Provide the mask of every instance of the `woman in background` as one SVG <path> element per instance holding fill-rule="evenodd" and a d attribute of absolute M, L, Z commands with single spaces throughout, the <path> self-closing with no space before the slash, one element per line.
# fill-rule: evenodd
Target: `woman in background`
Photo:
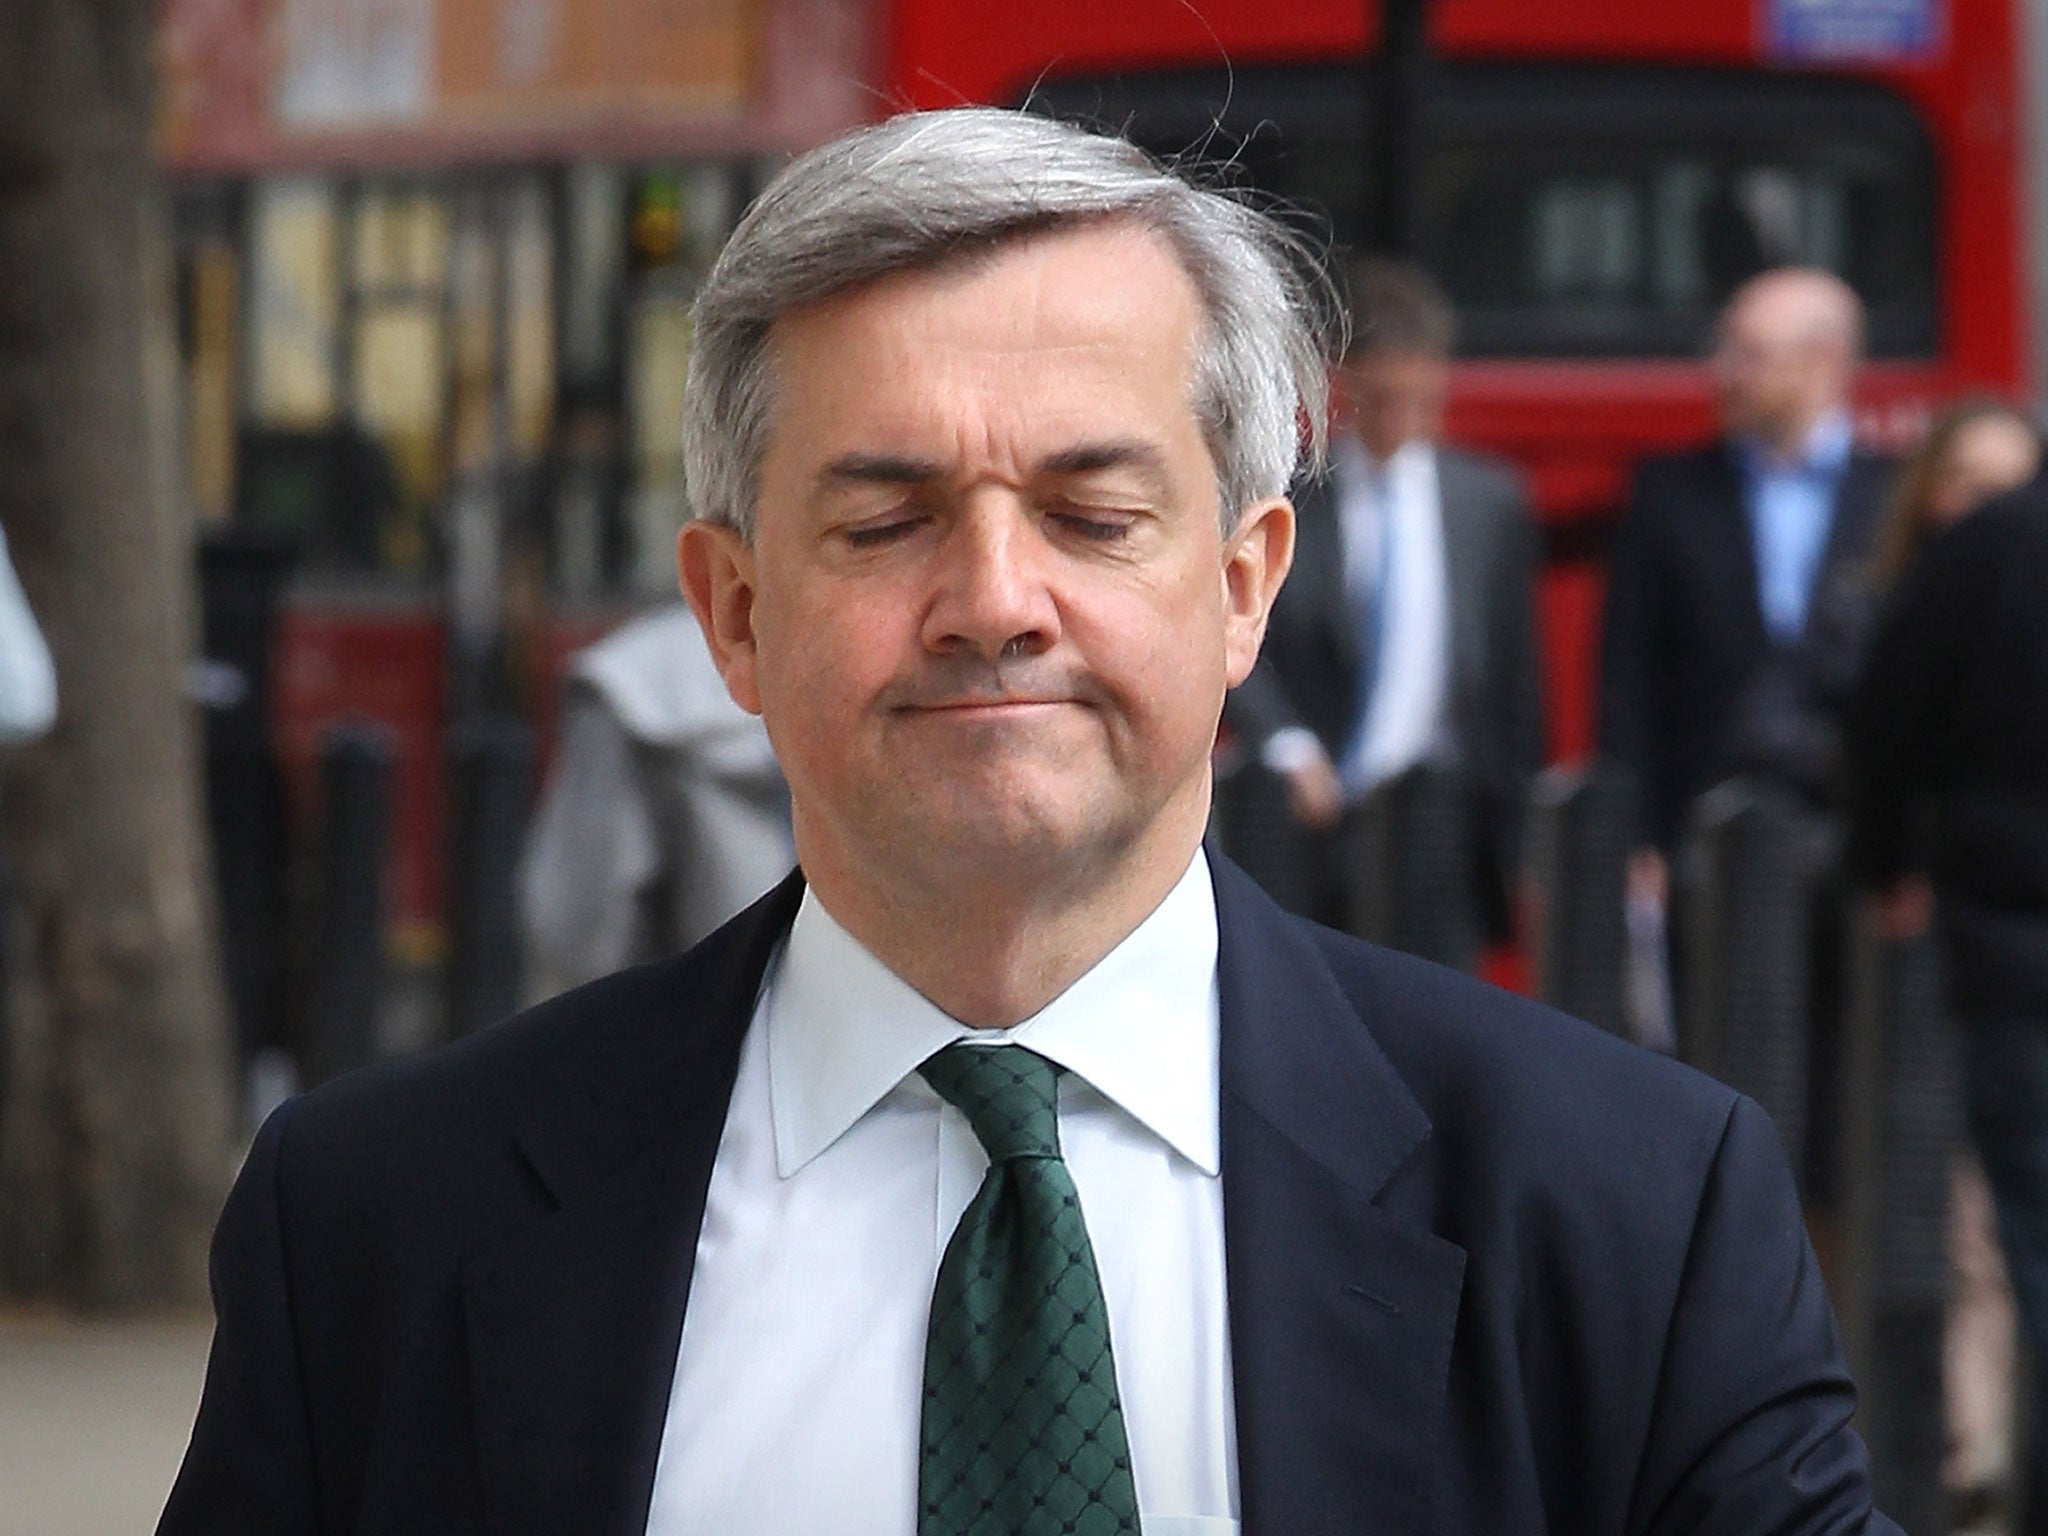
<path fill-rule="evenodd" d="M 1968 1150 L 1957 1151 L 1951 1187 L 1949 1306 L 1944 1349 L 1944 1392 L 1949 1444 L 1942 1480 L 1951 1493 L 1954 1527 L 1961 1530 L 1980 1525 L 2008 1501 L 2012 1479 L 2015 1320 L 2013 1300 L 1998 1245 L 1992 1203 L 1980 1163 Z M 1931 538 L 1990 499 L 2034 479 L 2041 465 L 2044 442 L 2029 415 L 1995 396 L 1971 396 L 1954 403 L 1936 418 L 1919 448 L 1902 468 L 1873 555 L 1872 584 L 1878 596 L 1898 583 Z M 1934 898 L 1924 876 L 1902 879 L 1878 894 L 1880 927 L 1887 938 L 1903 942 L 1928 931 Z"/>
<path fill-rule="evenodd" d="M 2029 481 L 2039 469 L 2043 449 L 2041 434 L 2027 412 L 1994 395 L 1970 395 L 1951 404 L 1934 419 L 1919 447 L 1901 468 L 1876 541 L 1873 575 L 1880 590 L 1892 587 L 1931 536 L 1993 497 Z"/>

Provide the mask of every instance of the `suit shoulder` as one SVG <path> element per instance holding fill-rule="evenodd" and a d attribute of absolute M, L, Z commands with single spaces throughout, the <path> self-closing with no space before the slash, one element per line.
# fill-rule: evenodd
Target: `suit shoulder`
<path fill-rule="evenodd" d="M 1656 477 L 1669 475 L 1682 477 L 1721 473 L 1728 467 L 1731 449 L 1726 441 L 1715 439 L 1688 447 L 1643 455 L 1634 461 L 1634 471 L 1639 476 L 1646 474 Z"/>
<path fill-rule="evenodd" d="M 1713 1078 L 1539 1002 L 1496 988 L 1454 970 L 1322 929 L 1320 941 L 1341 987 L 1431 1120 L 1436 1138 L 1448 1149 L 1542 1149 L 1527 1169 L 1550 1179 L 1627 1180 L 1632 1171 L 1666 1165 L 1702 1171 L 1723 1134 L 1739 1095 Z"/>
<path fill-rule="evenodd" d="M 1440 466 L 1446 474 L 1465 477 L 1494 497 L 1522 503 L 1525 511 L 1528 498 L 1526 477 L 1520 467 L 1511 460 L 1489 452 L 1462 447 L 1445 446 L 1438 449 Z"/>
<path fill-rule="evenodd" d="M 1645 456 L 1634 463 L 1631 476 L 1636 506 L 1650 505 L 1653 493 L 1659 503 L 1676 494 L 1707 495 L 1723 492 L 1734 484 L 1725 444 L 1718 441 L 1684 450 Z"/>
<path fill-rule="evenodd" d="M 295 1103 L 290 1135 L 300 1156 L 358 1158 L 369 1148 L 392 1148 L 406 1155 L 421 1139 L 473 1135 L 514 1121 L 533 1097 L 590 1074 L 597 1064 L 634 1051 L 633 1036 L 646 1034 L 650 1021 L 672 1010 L 684 955 L 602 977 L 538 1004 L 459 1041 L 352 1071 L 308 1091 Z"/>
<path fill-rule="evenodd" d="M 502 1125 L 539 1099 L 600 1101 L 646 1076 L 653 1066 L 691 1049 L 705 1031 L 748 1017 L 771 951 L 786 931 L 801 895 L 801 879 L 793 876 L 688 951 L 587 982 L 453 1044 L 351 1073 L 304 1095 L 294 1119 L 295 1138 L 332 1127 L 334 1136 L 401 1135 L 422 1124 L 472 1128 Z"/>
<path fill-rule="evenodd" d="M 2015 555 L 2039 558 L 2041 551 L 2048 550 L 2048 484 L 2037 481 L 1993 499 L 1971 515 L 1939 531 L 1927 546 L 1926 558 L 1959 567 L 2001 568 Z"/>

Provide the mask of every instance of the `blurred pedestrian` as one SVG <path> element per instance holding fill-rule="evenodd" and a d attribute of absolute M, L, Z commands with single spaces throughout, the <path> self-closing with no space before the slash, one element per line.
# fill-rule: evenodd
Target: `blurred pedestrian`
<path fill-rule="evenodd" d="M 1949 1303 L 1944 1351 L 1944 1396 L 1950 1448 L 1941 1472 L 1959 1528 L 1977 1525 L 2008 1498 L 2012 1456 L 2015 1319 L 2013 1301 L 1998 1246 L 1991 1201 L 1977 1158 L 1959 1151 L 1952 1172 Z M 1902 466 L 1876 544 L 1871 583 L 1873 600 L 1896 587 L 1932 539 L 1990 499 L 2034 478 L 2044 451 L 2039 431 L 2024 411 L 1994 396 L 1980 395 L 1959 400 L 1937 415 L 1915 453 Z M 1879 929 L 1895 943 L 1916 939 L 1928 929 L 1933 897 L 1923 874 L 1910 873 L 1890 882 L 1878 895 Z"/>
<path fill-rule="evenodd" d="M 1833 643 L 1808 625 L 1833 588 L 1857 579 L 1869 555 L 1889 477 L 1887 464 L 1855 447 L 1848 395 L 1861 356 L 1862 308 L 1852 291 L 1831 273 L 1781 268 L 1753 279 L 1738 291 L 1722 314 L 1711 357 L 1723 434 L 1704 448 L 1641 463 L 1617 535 L 1609 577 L 1600 685 L 1599 749 L 1632 774 L 1645 798 L 1643 839 L 1629 866 L 1632 889 L 1663 899 L 1671 854 L 1697 795 L 1738 771 L 1758 773 L 1824 802 L 1831 786 L 1838 718 L 1814 709 L 1802 674 L 1815 663 L 1808 647 Z"/>
<path fill-rule="evenodd" d="M 1862 306 L 1845 282 L 1823 270 L 1778 268 L 1738 288 L 1720 318 L 1711 356 L 1722 434 L 1706 447 L 1640 464 L 1616 539 L 1609 579 L 1600 685 L 1600 751 L 1629 773 L 1642 797 L 1641 841 L 1628 860 L 1627 894 L 1633 932 L 1659 934 L 1643 917 L 1666 906 L 1671 861 L 1696 798 L 1721 781 L 1739 776 L 1775 788 L 1814 814 L 1801 830 L 1796 853 L 1815 893 L 1808 913 L 1810 994 L 1805 1041 L 1808 1100 L 1802 1182 L 1810 1204 L 1824 1211 L 1834 1204 L 1839 1173 L 1840 936 L 1847 892 L 1837 873 L 1842 714 L 1865 630 L 1862 582 L 1890 476 L 1888 464 L 1856 448 L 1848 401 L 1862 350 Z M 1663 1034 L 1664 1021 L 1638 1021 L 1644 1034 Z"/>
<path fill-rule="evenodd" d="M 1915 899 L 1901 882 L 1918 870 L 1929 875 L 1949 1007 L 1963 1029 L 1965 1114 L 1991 1189 L 2013 1292 L 2036 1359 L 2048 1361 L 2048 600 L 2048 489 L 2038 479 L 1934 536 L 1887 606 L 1857 695 L 1851 723 L 1853 865 L 1869 883 L 1888 892 L 1889 927 L 1908 928 Z M 2027 1533 L 2048 1532 L 2048 1370 L 2034 1376 Z"/>
<path fill-rule="evenodd" d="M 520 895 L 535 995 L 547 995 L 629 965 L 689 946 L 786 876 L 795 861 L 785 786 L 761 721 L 732 703 L 689 609 L 675 605 L 632 621 L 572 658 L 564 684 L 558 755 L 521 863 Z"/>
<path fill-rule="evenodd" d="M 1336 374 L 1339 414 L 1329 477 L 1301 491 L 1295 569 L 1277 601 L 1260 662 L 1227 702 L 1226 719 L 1253 756 L 1245 772 L 1280 787 L 1287 818 L 1267 817 L 1266 844 L 1235 850 L 1283 905 L 1335 927 L 1351 926 L 1356 905 L 1339 825 L 1375 787 L 1421 764 L 1456 770 L 1470 787 L 1474 844 L 1467 858 L 1474 904 L 1494 938 L 1506 937 L 1519 860 L 1522 810 L 1544 748 L 1533 610 L 1536 540 L 1525 492 L 1510 466 L 1442 442 L 1455 324 L 1450 302 L 1427 273 L 1407 264 L 1367 259 L 1350 269 L 1354 340 Z"/>
<path fill-rule="evenodd" d="M 1936 414 L 1915 452 L 1901 464 L 1874 544 L 1873 585 L 1882 592 L 1894 588 L 1931 538 L 1990 499 L 2031 481 L 2040 468 L 2044 444 L 2038 426 L 2024 410 L 1995 395 L 1979 394 L 1962 397 Z"/>

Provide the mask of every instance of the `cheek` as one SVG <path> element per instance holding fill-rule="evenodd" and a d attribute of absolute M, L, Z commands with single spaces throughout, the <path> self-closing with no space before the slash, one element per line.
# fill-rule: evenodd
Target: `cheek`
<path fill-rule="evenodd" d="M 914 646 L 913 605 L 899 596 L 865 591 L 850 591 L 840 584 L 818 582 L 787 590 L 783 601 L 766 606 L 756 623 L 760 639 L 764 705 L 794 731 L 813 736 L 833 721 L 843 728 L 847 720 L 864 709 L 880 689 L 903 671 L 908 646 Z"/>
<path fill-rule="evenodd" d="M 1171 737 L 1212 729 L 1227 684 L 1228 652 L 1220 589 L 1214 572 L 1179 584 L 1173 592 L 1160 595 L 1159 603 L 1119 614 L 1108 627 L 1096 655 L 1109 658 L 1102 667 L 1115 681 L 1132 715 Z"/>

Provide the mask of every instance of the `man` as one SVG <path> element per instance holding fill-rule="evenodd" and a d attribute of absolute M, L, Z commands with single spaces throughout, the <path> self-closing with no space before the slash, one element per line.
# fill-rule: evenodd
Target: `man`
<path fill-rule="evenodd" d="M 789 781 L 801 875 L 683 957 L 596 983 L 442 1054 L 341 1082 L 282 1109 L 258 1139 L 217 1238 L 218 1333 L 206 1396 L 162 1531 L 1086 1533 L 1879 1531 L 1829 1313 L 1769 1124 L 1732 1092 L 1527 1003 L 1289 917 L 1201 844 L 1223 693 L 1248 673 L 1293 544 L 1287 488 L 1326 379 L 1311 298 L 1284 236 L 1238 202 L 1190 188 L 1123 143 L 1018 114 L 975 109 L 893 119 L 793 162 L 745 217 L 698 298 L 685 443 L 695 513 L 678 546 L 683 582 L 735 700 L 764 716 Z"/>
<path fill-rule="evenodd" d="M 1871 547 L 1888 478 L 1885 463 L 1855 448 L 1848 396 L 1861 353 L 1862 311 L 1854 293 L 1830 272 L 1783 268 L 1754 278 L 1735 293 L 1722 316 L 1711 359 L 1724 435 L 1706 448 L 1641 464 L 1610 565 L 1600 693 L 1600 750 L 1632 773 L 1644 798 L 1643 843 L 1630 863 L 1631 894 L 1662 900 L 1669 857 L 1696 796 L 1737 772 L 1760 773 L 1820 803 L 1835 789 L 1839 720 L 1809 674 L 1833 670 L 1836 637 L 1824 624 L 1835 588 L 1855 578 Z"/>
<path fill-rule="evenodd" d="M 1858 875 L 1890 894 L 1887 926 L 1903 937 L 1916 926 L 1901 890 L 1920 872 L 1930 873 L 1949 1009 L 1962 1025 L 1964 1103 L 1998 1216 L 2013 1294 L 2037 1360 L 2048 1353 L 2048 605 L 2048 493 L 2038 480 L 1937 535 L 1907 574 L 1880 628 L 1851 718 L 1852 860 Z M 2031 1449 L 2017 1459 L 2031 1481 L 2022 1531 L 2048 1532 L 2048 1376 L 2035 1372 Z"/>
<path fill-rule="evenodd" d="M 1817 1211 L 1833 1209 L 1839 1180 L 1840 928 L 1845 894 L 1834 874 L 1843 710 L 1858 658 L 1865 608 L 1860 589 L 1889 479 L 1887 465 L 1855 447 L 1848 397 L 1862 351 L 1862 308 L 1847 284 L 1824 270 L 1782 269 L 1761 274 L 1736 291 L 1723 313 L 1711 357 L 1724 435 L 1706 448 L 1642 464 L 1616 538 L 1610 570 L 1600 688 L 1600 748 L 1629 775 L 1642 798 L 1641 839 L 1626 870 L 1630 923 L 1653 953 L 1668 892 L 1669 862 L 1699 795 L 1738 775 L 1779 788 L 1815 813 L 1801 848 L 1816 889 L 1808 923 L 1811 980 L 1805 1048 L 1806 1114 L 1801 1181 Z M 1637 1019 L 1642 1037 L 1671 1041 L 1669 1018 Z"/>
<path fill-rule="evenodd" d="M 1440 444 L 1454 338 L 1449 302 L 1425 272 L 1374 259 L 1353 267 L 1349 292 L 1355 339 L 1336 377 L 1347 430 L 1334 445 L 1331 479 L 1308 484 L 1299 503 L 1297 570 L 1276 604 L 1259 664 L 1232 697 L 1225 716 L 1256 757 L 1246 794 L 1260 797 L 1268 774 L 1282 784 L 1290 822 L 1265 834 L 1275 848 L 1244 847 L 1247 866 L 1283 905 L 1335 927 L 1352 927 L 1356 911 L 1339 824 L 1375 787 L 1421 764 L 1456 770 L 1472 790 L 1474 842 L 1469 855 L 1473 908 L 1494 938 L 1506 938 L 1518 865 L 1522 808 L 1543 754 L 1541 704 L 1532 603 L 1536 539 L 1520 484 L 1503 465 Z"/>

